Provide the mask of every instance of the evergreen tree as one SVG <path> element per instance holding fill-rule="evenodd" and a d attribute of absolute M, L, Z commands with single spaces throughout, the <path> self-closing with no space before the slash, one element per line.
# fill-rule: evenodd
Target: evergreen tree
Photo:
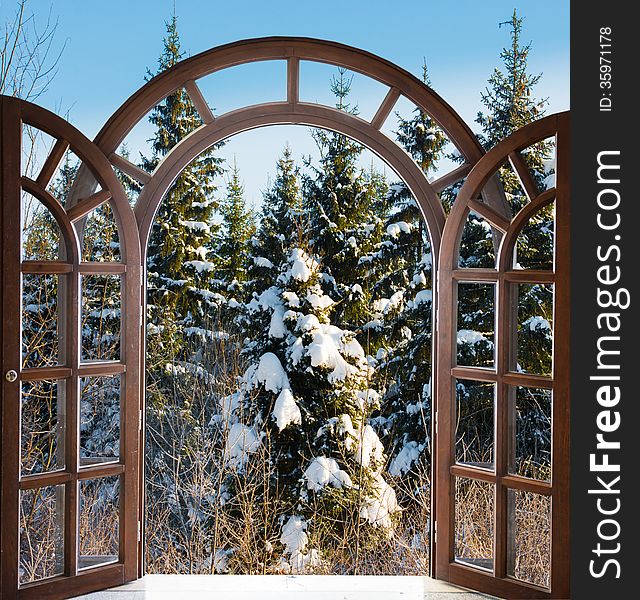
<path fill-rule="evenodd" d="M 476 121 L 482 128 L 481 141 L 487 150 L 520 128 L 544 116 L 545 100 L 535 99 L 534 88 L 541 76 L 528 73 L 528 60 L 531 44 L 521 45 L 523 20 L 515 10 L 507 24 L 510 30 L 511 45 L 501 51 L 502 69 L 496 68 L 488 81 L 488 86 L 481 97 L 487 112 L 479 112 Z M 517 357 L 510 368 L 541 374 L 547 374 L 550 368 L 552 295 L 549 285 L 519 285 L 514 292 L 514 319 L 518 322 Z M 495 313 L 495 291 L 482 284 L 467 284 L 458 286 L 458 364 L 493 366 L 493 336 Z M 461 414 L 458 436 L 469 451 L 466 460 L 484 462 L 490 459 L 489 441 L 493 439 L 492 403 L 486 400 L 493 395 L 491 386 L 466 381 L 458 383 L 459 406 Z M 553 206 L 548 206 L 532 217 L 519 236 L 513 268 L 551 269 L 553 254 Z M 464 267 L 495 267 L 495 254 L 491 228 L 479 215 L 471 212 L 462 236 L 460 251 L 460 265 Z M 544 190 L 550 175 L 548 167 L 553 147 L 550 142 L 542 141 L 529 148 L 522 156 L 540 190 Z M 502 166 L 498 174 L 513 215 L 517 213 L 528 201 L 515 173 L 510 166 Z M 519 418 L 529 422 L 532 414 L 544 413 L 549 410 L 550 395 L 524 394 L 518 402 Z M 536 442 L 536 436 L 549 435 L 541 429 L 534 434 L 530 428 L 519 429 L 517 443 L 521 453 Z"/>
<path fill-rule="evenodd" d="M 217 265 L 206 258 L 217 230 L 213 218 L 217 204 L 213 196 L 216 189 L 215 180 L 222 172 L 222 159 L 215 157 L 213 149 L 201 154 L 184 169 L 165 196 L 159 208 L 149 242 L 148 263 L 149 322 L 158 326 L 166 314 L 170 315 L 173 321 L 184 326 L 202 326 L 210 303 L 209 284 Z M 156 129 L 152 142 L 153 155 L 149 158 L 144 158 L 142 166 L 151 171 L 175 145 L 203 123 L 185 90 L 180 89 L 171 94 L 155 107 L 149 119 Z M 167 24 L 167 31 L 157 73 L 163 72 L 178 63 L 182 56 L 175 14 Z"/>
<path fill-rule="evenodd" d="M 226 192 L 219 204 L 219 210 L 222 220 L 216 253 L 219 263 L 217 272 L 222 284 L 220 290 L 224 295 L 238 299 L 242 299 L 247 281 L 250 265 L 249 261 L 250 257 L 249 244 L 255 231 L 254 214 L 247 208 L 244 196 L 244 190 L 237 165 L 234 163 L 230 178 L 227 183 Z"/>
<path fill-rule="evenodd" d="M 430 464 L 431 375 L 432 317 L 432 263 L 431 248 L 424 218 L 410 191 L 402 181 L 391 185 L 386 200 L 385 230 L 380 244 L 371 258 L 371 276 L 375 282 L 374 304 L 377 314 L 377 323 L 384 339 L 383 346 L 377 357 L 378 361 L 377 369 L 386 382 L 386 391 L 380 423 L 385 426 L 380 431 L 386 431 L 385 443 L 392 458 L 389 468 L 391 475 L 402 476 L 405 483 L 419 475 L 414 463 L 422 457 L 422 467 Z M 430 116 L 417 107 L 412 117 L 406 120 L 397 114 L 399 122 L 396 137 L 428 177 L 435 171 L 437 162 L 444 154 L 447 138 Z M 426 63 L 423 67 L 423 81 L 430 86 Z"/>
<path fill-rule="evenodd" d="M 387 188 L 384 177 L 372 170 L 368 173 L 358 166 L 358 160 L 364 150 L 363 146 L 341 134 L 314 129 L 313 135 L 319 152 L 319 163 L 317 167 L 310 164 L 311 174 L 304 177 L 304 194 L 305 209 L 309 216 L 310 242 L 315 251 L 323 256 L 323 266 L 334 287 L 333 294 L 339 304 L 336 308 L 336 320 L 357 331 L 371 319 L 371 292 L 366 275 L 368 268 L 362 257 L 371 253 L 380 239 L 383 227 L 383 220 L 380 216 Z M 346 77 L 346 72 L 341 69 L 338 76 L 333 78 L 331 88 L 337 100 L 336 105 L 338 109 L 357 114 L 357 109 L 347 102 L 352 80 Z"/>

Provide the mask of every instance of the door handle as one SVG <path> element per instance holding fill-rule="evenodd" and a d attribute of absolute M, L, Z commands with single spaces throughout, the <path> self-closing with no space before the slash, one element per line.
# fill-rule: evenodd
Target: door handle
<path fill-rule="evenodd" d="M 5 374 L 5 379 L 9 382 L 14 382 L 17 380 L 18 376 L 17 372 L 14 370 L 8 370 Z"/>

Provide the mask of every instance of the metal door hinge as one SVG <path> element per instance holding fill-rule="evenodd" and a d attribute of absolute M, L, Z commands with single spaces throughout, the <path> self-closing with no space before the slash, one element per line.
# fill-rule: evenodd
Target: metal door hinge
<path fill-rule="evenodd" d="M 142 541 L 142 525 L 141 521 L 138 521 L 137 524 L 137 541 L 140 542 Z"/>

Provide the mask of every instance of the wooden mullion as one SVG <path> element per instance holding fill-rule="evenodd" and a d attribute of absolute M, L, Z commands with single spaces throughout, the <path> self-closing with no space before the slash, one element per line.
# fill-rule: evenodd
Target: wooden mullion
<path fill-rule="evenodd" d="M 521 372 L 507 372 L 502 377 L 503 381 L 513 386 L 534 387 L 544 389 L 553 389 L 553 379 L 547 376 L 532 374 Z"/>
<path fill-rule="evenodd" d="M 64 366 L 54 366 L 52 367 L 41 367 L 25 369 L 22 371 L 20 377 L 22 381 L 62 380 L 71 376 L 72 372 L 71 368 Z"/>
<path fill-rule="evenodd" d="M 546 496 L 552 496 L 552 487 L 550 482 L 531 479 L 515 475 L 508 475 L 501 478 L 502 484 L 510 489 L 519 490 Z"/>
<path fill-rule="evenodd" d="M 372 127 L 379 130 L 383 125 L 400 97 L 401 93 L 399 89 L 391 87 L 376 112 L 371 122 Z"/>
<path fill-rule="evenodd" d="M 82 481 L 99 478 L 109 477 L 122 475 L 125 471 L 125 466 L 117 461 L 112 463 L 103 464 L 98 464 L 90 466 L 80 467 L 77 477 L 77 481 Z"/>
<path fill-rule="evenodd" d="M 126 272 L 126 265 L 118 262 L 82 262 L 79 266 L 79 272 L 84 275 L 91 274 L 121 274 Z"/>
<path fill-rule="evenodd" d="M 62 138 L 57 140 L 38 175 L 36 181 L 41 187 L 46 189 L 49 185 L 55 172 L 63 159 L 69 147 L 69 142 Z"/>
<path fill-rule="evenodd" d="M 97 362 L 81 363 L 78 367 L 78 377 L 99 376 L 111 376 L 123 373 L 126 371 L 126 364 L 121 362 L 101 361 L 95 361 Z"/>
<path fill-rule="evenodd" d="M 72 480 L 72 475 L 65 471 L 53 471 L 55 472 L 42 473 L 26 476 L 21 478 L 19 486 L 21 490 L 35 489 L 38 488 L 66 484 Z"/>
<path fill-rule="evenodd" d="M 73 576 L 77 574 L 78 540 L 78 489 L 77 478 L 79 458 L 79 410 L 80 398 L 78 370 L 80 355 L 80 300 L 80 276 L 78 272 L 78 264 L 76 262 L 74 272 L 67 276 L 66 295 L 64 306 L 64 313 L 61 320 L 64 328 L 64 358 L 65 364 L 71 367 L 73 375 L 68 381 L 66 388 L 66 419 L 65 462 L 67 470 L 71 475 L 71 479 L 66 485 L 65 520 L 65 575 Z"/>
<path fill-rule="evenodd" d="M 450 466 L 450 473 L 454 476 L 472 479 L 494 484 L 497 482 L 496 474 L 489 470 L 463 464 L 457 463 Z"/>
<path fill-rule="evenodd" d="M 494 383 L 498 381 L 498 375 L 495 370 L 479 367 L 456 366 L 451 369 L 451 375 L 456 378 L 461 379 Z"/>
<path fill-rule="evenodd" d="M 475 268 L 468 269 L 457 269 L 453 270 L 452 275 L 453 279 L 459 282 L 471 282 L 469 283 L 480 282 L 493 283 L 499 280 L 500 274 L 495 269 Z"/>
<path fill-rule="evenodd" d="M 521 269 L 523 270 L 510 270 L 501 275 L 508 281 L 522 283 L 554 283 L 556 278 L 554 272 L 552 271 Z"/>
<path fill-rule="evenodd" d="M 61 261 L 44 261 L 31 260 L 21 262 L 21 271 L 25 274 L 63 274 L 71 272 L 73 268 L 72 264 Z"/>

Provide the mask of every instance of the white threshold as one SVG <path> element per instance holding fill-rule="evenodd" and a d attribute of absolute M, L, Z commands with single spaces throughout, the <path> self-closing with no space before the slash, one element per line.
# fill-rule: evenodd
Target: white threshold
<path fill-rule="evenodd" d="M 256 598 L 262 600 L 362 600 L 474 600 L 492 598 L 424 576 L 358 576 L 300 575 L 285 576 L 273 575 L 162 575 L 149 575 L 131 583 L 107 590 L 81 596 L 76 600 L 247 600 Z"/>

